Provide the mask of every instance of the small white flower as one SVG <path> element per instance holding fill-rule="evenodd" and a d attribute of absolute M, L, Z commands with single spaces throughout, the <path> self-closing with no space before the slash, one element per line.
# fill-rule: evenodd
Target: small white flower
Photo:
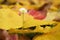
<path fill-rule="evenodd" d="M 18 10 L 22 13 L 27 13 L 27 9 L 23 8 L 21 8 Z"/>

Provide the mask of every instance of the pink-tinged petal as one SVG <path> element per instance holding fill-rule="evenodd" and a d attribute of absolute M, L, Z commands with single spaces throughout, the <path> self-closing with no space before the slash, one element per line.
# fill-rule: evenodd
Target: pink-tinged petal
<path fill-rule="evenodd" d="M 38 16 L 34 17 L 34 19 L 42 20 L 46 17 L 44 16 Z"/>
<path fill-rule="evenodd" d="M 33 16 L 34 14 L 35 16 L 36 11 L 34 10 L 30 10 L 28 13 Z"/>
<path fill-rule="evenodd" d="M 46 12 L 42 11 L 30 10 L 29 13 L 30 16 L 31 14 L 34 18 L 35 19 L 41 20 L 45 19 L 46 15 L 47 17 L 47 12 L 45 11 Z"/>
<path fill-rule="evenodd" d="M 10 40 L 9 34 L 6 30 L 0 29 L 0 40 Z"/>
<path fill-rule="evenodd" d="M 11 34 L 10 36 L 10 40 L 18 40 L 18 35 L 16 34 Z"/>

